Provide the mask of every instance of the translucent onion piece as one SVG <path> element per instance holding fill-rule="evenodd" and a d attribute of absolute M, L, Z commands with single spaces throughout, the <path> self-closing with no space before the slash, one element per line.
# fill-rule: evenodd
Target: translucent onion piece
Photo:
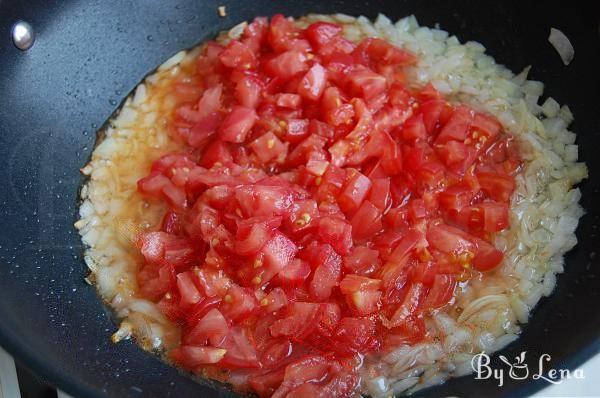
<path fill-rule="evenodd" d="M 568 38 L 564 33 L 557 29 L 551 27 L 550 34 L 548 40 L 553 46 L 556 50 L 560 56 L 564 64 L 564 65 L 568 65 L 573 60 L 575 53 L 574 48 Z"/>

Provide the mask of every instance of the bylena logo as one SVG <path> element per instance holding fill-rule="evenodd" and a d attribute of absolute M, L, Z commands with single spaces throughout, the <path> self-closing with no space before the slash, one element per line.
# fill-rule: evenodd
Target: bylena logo
<path fill-rule="evenodd" d="M 483 352 L 477 354 L 472 358 L 471 365 L 476 375 L 475 378 L 479 380 L 492 378 L 498 381 L 498 386 L 502 387 L 507 376 L 512 379 L 517 380 L 523 380 L 529 378 L 536 380 L 541 379 L 554 384 L 561 384 L 564 380 L 571 379 L 585 379 L 583 369 L 577 369 L 572 372 L 567 369 L 561 369 L 547 368 L 547 363 L 551 358 L 549 354 L 542 354 L 539 358 L 537 368 L 530 371 L 528 364 L 525 363 L 526 355 L 526 350 L 516 357 L 512 362 L 503 355 L 499 356 L 500 360 L 506 365 L 507 369 L 502 368 L 494 369 L 490 366 L 490 356 Z"/>

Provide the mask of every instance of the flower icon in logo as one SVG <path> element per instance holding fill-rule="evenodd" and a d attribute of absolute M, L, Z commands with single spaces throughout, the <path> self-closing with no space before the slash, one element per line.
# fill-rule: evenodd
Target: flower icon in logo
<path fill-rule="evenodd" d="M 512 379 L 517 380 L 521 380 L 525 379 L 529 376 L 529 372 L 528 365 L 525 363 L 526 351 L 523 351 L 520 355 L 516 356 L 514 363 L 510 363 L 510 361 L 503 355 L 499 356 L 500 360 L 504 362 L 505 364 L 509 366 L 509 375 Z"/>

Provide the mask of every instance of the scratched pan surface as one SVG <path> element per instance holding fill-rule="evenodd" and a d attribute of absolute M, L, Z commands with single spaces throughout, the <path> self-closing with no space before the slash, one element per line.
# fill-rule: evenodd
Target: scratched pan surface
<path fill-rule="evenodd" d="M 82 180 L 78 170 L 90 156 L 95 140 L 95 132 L 145 74 L 180 49 L 190 47 L 243 20 L 278 12 L 298 16 L 309 12 L 361 14 L 373 17 L 382 11 L 394 19 L 414 12 L 422 24 L 440 26 L 462 38 L 481 41 L 498 61 L 517 71 L 533 63 L 532 77 L 546 82 L 548 94 L 569 105 L 577 118 L 572 130 L 577 131 L 581 157 L 588 163 L 591 179 L 582 185 L 584 207 L 588 210 L 578 229 L 579 245 L 567 257 L 567 272 L 560 276 L 556 292 L 539 305 L 520 339 L 504 352 L 511 357 L 526 349 L 532 367 L 543 352 L 553 357 L 548 366 L 574 368 L 600 350 L 599 261 L 595 253 L 600 247 L 597 227 L 600 208 L 595 202 L 600 186 L 599 91 L 600 49 L 597 6 L 575 2 L 537 5 L 532 1 L 485 2 L 481 1 L 336 1 L 308 0 L 286 2 L 263 0 L 244 1 L 152 0 L 129 2 L 117 0 L 81 1 L 0 1 L 0 342 L 19 361 L 48 381 L 78 397 L 223 397 L 236 396 L 221 386 L 194 381 L 128 342 L 113 346 L 108 339 L 114 328 L 109 311 L 98 301 L 94 289 L 83 282 L 86 271 L 81 255 L 83 248 L 73 227 L 77 211 L 77 190 Z M 492 380 L 480 381 L 468 376 L 424 392 L 426 396 L 497 397 L 525 396 L 544 386 L 541 382 L 507 380 L 500 390 Z M 546 39 L 551 26 L 567 32 L 576 49 L 575 61 L 565 68 Z M 12 45 L 9 28 L 20 18 L 30 22 L 37 31 L 36 43 L 28 52 L 21 52 Z M 227 18 L 217 17 L 217 6 L 227 5 Z"/>

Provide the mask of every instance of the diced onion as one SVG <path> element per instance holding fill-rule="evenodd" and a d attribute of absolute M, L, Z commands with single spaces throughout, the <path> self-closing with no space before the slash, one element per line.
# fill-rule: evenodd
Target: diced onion
<path fill-rule="evenodd" d="M 573 60 L 575 53 L 574 48 L 567 36 L 559 30 L 554 28 L 550 28 L 550 34 L 548 40 L 553 46 L 556 50 L 560 56 L 564 64 L 564 65 L 568 65 Z"/>

